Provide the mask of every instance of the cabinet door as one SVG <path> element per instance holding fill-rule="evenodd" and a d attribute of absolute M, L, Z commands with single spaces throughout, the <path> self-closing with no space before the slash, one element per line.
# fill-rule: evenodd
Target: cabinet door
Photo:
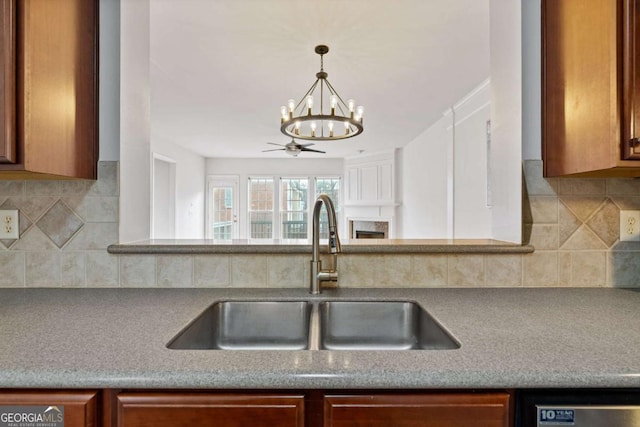
<path fill-rule="evenodd" d="M 97 26 L 98 4 L 97 0 L 20 0 L 17 11 L 19 32 L 18 45 L 18 139 L 23 152 L 24 169 L 28 171 L 63 176 L 96 179 L 98 154 L 97 137 L 97 118 L 98 72 L 97 68 L 98 38 Z"/>
<path fill-rule="evenodd" d="M 436 394 L 339 395 L 326 396 L 324 407 L 324 427 L 355 427 L 359 426 L 378 427 L 507 427 L 509 423 L 509 395 L 505 393 L 444 393 Z"/>
<path fill-rule="evenodd" d="M 636 160 L 640 159 L 640 62 L 640 50 L 640 0 L 625 0 L 624 5 L 623 49 L 624 95 L 624 116 L 622 134 L 622 147 L 623 159 L 631 159 Z"/>
<path fill-rule="evenodd" d="M 89 426 L 93 427 L 97 425 L 97 392 L 91 391 L 5 391 L 0 393 L 0 405 L 4 409 L 8 406 L 27 406 L 36 407 L 44 413 L 49 407 L 56 407 L 55 409 L 51 409 L 47 412 L 58 411 L 63 414 L 64 422 L 64 427 L 78 427 Z M 16 425 L 22 425 L 20 422 Z"/>
<path fill-rule="evenodd" d="M 0 163 L 16 163 L 16 158 L 15 115 L 15 41 L 16 32 L 15 25 L 15 0 L 0 0 L 0 71 L 1 75 L 0 82 Z"/>
<path fill-rule="evenodd" d="M 190 427 L 202 425 L 209 425 L 219 427 L 304 427 L 304 395 L 236 394 L 178 393 L 120 393 L 117 398 L 117 427 Z"/>
<path fill-rule="evenodd" d="M 609 0 L 542 0 L 543 22 L 542 125 L 544 176 L 568 175 L 608 169 L 618 166 L 621 159 L 620 146 L 621 88 L 618 62 L 620 51 L 619 22 L 621 1 Z"/>

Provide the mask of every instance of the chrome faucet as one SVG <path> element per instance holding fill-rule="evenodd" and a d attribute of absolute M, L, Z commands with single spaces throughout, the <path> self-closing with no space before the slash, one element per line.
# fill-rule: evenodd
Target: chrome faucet
<path fill-rule="evenodd" d="M 327 194 L 324 193 L 319 195 L 315 203 L 313 213 L 312 242 L 312 256 L 310 272 L 310 294 L 321 294 L 321 283 L 325 281 L 332 281 L 336 282 L 338 278 L 337 267 L 337 254 L 341 252 L 341 244 L 338 236 L 336 215 L 333 203 Z M 329 251 L 333 256 L 333 270 L 322 270 L 321 267 L 319 244 L 320 213 L 323 203 L 327 212 L 329 229 L 329 237 L 328 241 Z"/>

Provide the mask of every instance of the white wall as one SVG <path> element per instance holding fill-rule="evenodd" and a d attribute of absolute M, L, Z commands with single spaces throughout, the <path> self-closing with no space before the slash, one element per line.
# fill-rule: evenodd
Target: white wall
<path fill-rule="evenodd" d="M 175 161 L 176 167 L 176 188 L 177 192 L 176 205 L 176 219 L 175 238 L 182 239 L 204 239 L 205 191 L 205 158 L 181 147 L 161 137 L 153 135 L 151 145 L 152 153 L 159 154 Z"/>
<path fill-rule="evenodd" d="M 524 160 L 535 159 L 541 159 L 542 150 L 541 145 L 541 31 L 541 0 L 527 0 L 522 2 L 522 42 L 523 58 L 522 62 L 523 110 L 522 130 L 523 134 L 523 149 L 522 156 Z"/>
<path fill-rule="evenodd" d="M 272 159 L 210 158 L 206 160 L 206 175 L 230 175 L 239 177 L 239 220 L 242 225 L 247 223 L 246 215 L 248 198 L 248 177 L 255 176 L 296 177 L 321 176 L 343 176 L 344 168 L 344 163 L 342 159 L 296 158 Z M 239 231 L 241 240 L 246 238 L 246 230 L 241 227 Z"/>
<path fill-rule="evenodd" d="M 453 215 L 449 208 L 449 183 L 451 179 L 451 161 L 450 149 L 453 145 L 451 127 L 452 115 L 444 116 L 414 140 L 405 146 L 400 152 L 402 167 L 398 173 L 402 184 L 402 193 L 398 201 L 402 202 L 397 210 L 399 219 L 396 229 L 398 238 L 438 238 L 449 237 L 450 219 Z"/>
<path fill-rule="evenodd" d="M 460 239 L 492 238 L 492 210 L 488 205 L 488 171 L 487 162 L 488 158 L 487 141 L 487 121 L 491 119 L 490 94 L 490 84 L 488 80 L 459 103 L 453 107 L 454 115 L 454 200 L 453 204 L 454 222 L 453 237 Z"/>
<path fill-rule="evenodd" d="M 457 103 L 426 131 L 402 149 L 402 169 L 400 173 L 404 185 L 398 230 L 398 238 L 491 238 L 491 210 L 487 205 L 487 166 L 486 123 L 490 118 L 490 83 L 486 81 Z"/>
<path fill-rule="evenodd" d="M 492 238 L 499 240 L 520 243 L 522 234 L 522 74 L 522 17 L 521 2 L 510 0 L 491 0 L 490 17 L 491 79 L 492 148 L 490 153 L 492 201 Z"/>
<path fill-rule="evenodd" d="M 100 20 L 99 25 L 99 161 L 117 161 L 120 157 L 120 0 L 100 0 L 99 5 Z"/>
<path fill-rule="evenodd" d="M 136 0 L 134 1 L 122 1 L 120 7 L 121 28 L 120 47 L 121 51 L 120 62 L 121 69 L 120 78 L 120 201 L 119 241 L 123 243 L 148 239 L 150 235 L 151 187 L 150 118 L 150 73 L 149 54 L 150 50 L 149 29 L 149 0 Z"/>

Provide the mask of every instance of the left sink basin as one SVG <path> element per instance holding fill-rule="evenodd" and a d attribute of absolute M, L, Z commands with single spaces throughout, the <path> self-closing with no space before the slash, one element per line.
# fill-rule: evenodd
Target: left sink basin
<path fill-rule="evenodd" d="M 304 350 L 308 348 L 308 339 L 311 304 L 305 301 L 225 301 L 216 303 L 208 308 L 191 322 L 174 338 L 166 346 L 171 349 L 267 350 Z"/>

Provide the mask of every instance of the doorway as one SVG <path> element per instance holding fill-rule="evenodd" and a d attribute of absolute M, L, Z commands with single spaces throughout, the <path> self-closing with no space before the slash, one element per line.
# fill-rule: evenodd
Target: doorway
<path fill-rule="evenodd" d="M 151 239 L 174 239 L 176 226 L 175 222 L 176 214 L 176 162 L 172 159 L 153 152 L 152 177 L 152 195 L 151 228 Z"/>

